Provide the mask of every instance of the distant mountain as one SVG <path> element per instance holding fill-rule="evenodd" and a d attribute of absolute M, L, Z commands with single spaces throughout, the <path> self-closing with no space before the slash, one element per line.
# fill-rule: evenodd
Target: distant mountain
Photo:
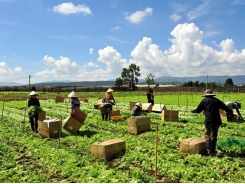
<path fill-rule="evenodd" d="M 203 82 L 206 83 L 208 78 L 208 83 L 212 82 L 223 84 L 225 83 L 226 79 L 230 78 L 233 80 L 233 84 L 236 85 L 244 85 L 245 81 L 245 75 L 238 75 L 236 76 L 207 76 L 187 77 L 176 77 L 164 76 L 157 78 L 154 79 L 156 83 L 163 84 L 170 84 L 175 83 L 175 85 L 180 85 L 186 82 L 192 81 L 193 82 L 199 81 L 199 83 Z M 48 81 L 40 83 L 31 84 L 31 86 L 49 86 L 53 87 L 58 86 L 68 86 L 66 87 L 73 86 L 85 86 L 83 87 L 95 86 L 99 87 L 100 86 L 113 86 L 115 82 L 115 80 L 110 80 L 106 81 L 82 81 L 78 82 L 64 81 Z M 12 82 L 0 82 L 0 86 L 28 86 L 28 84 L 23 85 L 23 84 Z M 145 84 L 145 79 L 139 79 L 139 84 Z"/>
<path fill-rule="evenodd" d="M 13 82 L 0 82 L 0 86 L 21 86 L 24 84 Z"/>

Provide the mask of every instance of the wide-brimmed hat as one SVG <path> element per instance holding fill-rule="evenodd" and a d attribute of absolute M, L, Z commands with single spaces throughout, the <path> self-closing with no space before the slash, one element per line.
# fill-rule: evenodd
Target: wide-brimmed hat
<path fill-rule="evenodd" d="M 150 88 L 153 88 L 154 86 L 155 85 L 150 85 Z"/>
<path fill-rule="evenodd" d="M 28 95 L 31 96 L 38 96 L 38 94 L 34 91 L 33 91 Z"/>
<path fill-rule="evenodd" d="M 141 104 L 142 103 L 138 102 L 134 105 L 139 106 L 141 106 Z"/>
<path fill-rule="evenodd" d="M 204 93 L 203 97 L 212 96 L 217 96 L 214 94 L 213 93 L 211 89 L 208 89 L 204 91 Z"/>
<path fill-rule="evenodd" d="M 235 102 L 240 110 L 241 107 L 241 103 L 236 101 Z"/>
<path fill-rule="evenodd" d="M 77 94 L 73 91 L 67 96 L 71 98 L 72 97 L 77 97 Z"/>
<path fill-rule="evenodd" d="M 108 92 L 113 92 L 114 90 L 113 91 L 110 87 L 107 91 Z"/>

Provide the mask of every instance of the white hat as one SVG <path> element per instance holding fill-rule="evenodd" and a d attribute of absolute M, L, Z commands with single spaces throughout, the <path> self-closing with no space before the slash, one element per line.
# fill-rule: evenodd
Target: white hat
<path fill-rule="evenodd" d="M 31 96 L 38 96 L 38 94 L 34 91 L 33 91 L 28 95 Z"/>
<path fill-rule="evenodd" d="M 153 88 L 154 86 L 155 85 L 150 85 L 150 88 Z"/>
<path fill-rule="evenodd" d="M 138 102 L 134 105 L 139 106 L 141 106 L 141 104 L 142 103 Z"/>
<path fill-rule="evenodd" d="M 108 92 L 112 92 L 115 91 L 109 88 L 107 91 Z"/>
<path fill-rule="evenodd" d="M 212 96 L 217 96 L 214 94 L 213 93 L 211 89 L 208 89 L 204 91 L 204 93 L 203 97 Z"/>
<path fill-rule="evenodd" d="M 72 97 L 77 97 L 77 94 L 73 91 L 67 96 L 71 98 Z"/>

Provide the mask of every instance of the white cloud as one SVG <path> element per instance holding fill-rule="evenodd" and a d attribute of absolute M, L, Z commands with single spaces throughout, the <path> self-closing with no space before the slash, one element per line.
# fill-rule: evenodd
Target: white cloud
<path fill-rule="evenodd" d="M 126 16 L 125 19 L 130 21 L 132 23 L 139 23 L 147 16 L 152 15 L 153 9 L 148 7 L 143 11 L 138 11 L 134 13 L 129 16 Z"/>
<path fill-rule="evenodd" d="M 203 36 L 203 32 L 193 23 L 188 24 L 186 23 L 177 25 L 170 34 L 174 37 L 170 40 L 172 44 L 170 48 L 164 51 L 161 51 L 157 44 L 153 44 L 151 38 L 144 37 L 133 50 L 131 53 L 132 58 L 129 63 L 134 63 L 139 66 L 142 76 L 140 77 L 144 78 L 150 73 L 154 74 L 156 77 L 165 76 L 197 76 L 209 74 L 210 75 L 243 75 L 245 70 L 245 66 L 243 62 L 245 59 L 245 49 L 239 52 L 234 48 L 234 44 L 233 40 L 229 39 L 224 40 L 218 45 L 221 49 L 220 51 L 216 50 L 202 42 Z"/>
<path fill-rule="evenodd" d="M 99 65 L 93 62 L 88 62 L 87 66 L 92 67 L 98 68 L 99 66 Z"/>
<path fill-rule="evenodd" d="M 66 2 L 64 3 L 63 3 L 53 7 L 53 11 L 59 13 L 68 15 L 69 14 L 84 13 L 85 15 L 89 14 L 93 13 L 92 12 L 89 7 L 88 7 L 84 5 L 80 5 L 76 6 L 72 3 L 70 2 Z"/>
<path fill-rule="evenodd" d="M 195 9 L 191 11 L 187 14 L 189 20 L 193 20 L 205 14 L 209 13 L 209 7 L 211 2 L 212 1 L 209 0 L 205 1 L 205 3 L 200 5 Z"/>
<path fill-rule="evenodd" d="M 119 26 L 117 26 L 109 30 L 113 32 L 114 31 L 120 30 L 122 28 Z"/>
<path fill-rule="evenodd" d="M 181 19 L 182 17 L 179 15 L 175 14 L 171 16 L 168 18 L 176 22 L 177 21 Z"/>
<path fill-rule="evenodd" d="M 52 76 L 60 78 L 63 78 L 67 76 L 78 72 L 79 68 L 76 62 L 71 62 L 71 60 L 69 58 L 61 56 L 60 59 L 61 60 L 56 60 L 52 57 L 47 55 L 45 55 L 43 59 L 45 63 L 48 67 L 48 69 L 37 73 L 36 76 L 46 77 L 47 79 L 47 76 Z"/>
<path fill-rule="evenodd" d="M 93 54 L 93 50 L 92 46 L 89 50 L 89 55 L 92 55 Z"/>
<path fill-rule="evenodd" d="M 0 76 L 2 77 L 6 77 L 7 74 L 7 76 L 15 74 L 15 72 L 21 72 L 22 70 L 22 68 L 21 67 L 17 67 L 13 69 L 9 68 L 5 62 L 0 62 Z"/>

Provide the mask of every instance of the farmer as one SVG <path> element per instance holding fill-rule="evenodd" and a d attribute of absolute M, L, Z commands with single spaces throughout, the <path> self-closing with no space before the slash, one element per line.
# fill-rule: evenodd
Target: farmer
<path fill-rule="evenodd" d="M 199 113 L 203 111 L 205 112 L 205 144 L 207 151 L 208 155 L 212 155 L 211 156 L 216 154 L 216 145 L 217 141 L 218 131 L 219 128 L 222 123 L 219 111 L 219 109 L 221 109 L 225 110 L 228 115 L 232 118 L 234 116 L 232 110 L 226 106 L 223 102 L 213 96 L 217 96 L 209 89 L 208 89 L 204 91 L 204 98 L 197 107 L 196 109 L 190 111 L 193 113 Z"/>
<path fill-rule="evenodd" d="M 241 103 L 236 101 L 235 102 L 231 101 L 227 101 L 226 103 L 225 101 L 225 105 L 231 109 L 233 112 L 233 108 L 234 110 L 235 108 L 237 113 L 241 119 L 242 121 L 243 119 L 239 110 L 241 107 Z M 227 116 L 227 120 L 232 120 L 232 118 L 228 116 L 230 115 L 228 113 Z"/>
<path fill-rule="evenodd" d="M 154 94 L 153 85 L 151 85 L 148 90 L 147 93 L 147 95 L 148 103 L 152 103 L 153 106 L 154 104 Z"/>
<path fill-rule="evenodd" d="M 40 103 L 38 97 L 37 99 L 38 94 L 34 91 L 32 91 L 29 95 L 28 104 L 28 108 L 30 108 L 32 106 L 36 106 L 40 107 Z M 39 113 L 35 112 L 33 117 L 29 117 L 30 122 L 32 131 L 37 132 L 38 130 L 38 114 Z"/>
<path fill-rule="evenodd" d="M 71 110 L 71 114 L 74 114 L 76 109 L 80 109 L 80 101 L 77 96 L 77 94 L 73 91 L 67 96 L 72 99 L 70 99 Z"/>
<path fill-rule="evenodd" d="M 140 116 L 142 113 L 141 103 L 139 102 L 137 102 L 131 112 L 132 115 L 135 116 Z"/>
<path fill-rule="evenodd" d="M 115 100 L 112 93 L 113 91 L 113 90 L 109 88 L 105 94 L 104 98 L 102 99 L 102 103 L 99 108 L 100 108 L 100 111 L 102 115 L 102 120 L 107 120 L 105 121 L 109 120 L 110 116 L 110 112 L 112 111 L 112 106 L 115 105 Z"/>

